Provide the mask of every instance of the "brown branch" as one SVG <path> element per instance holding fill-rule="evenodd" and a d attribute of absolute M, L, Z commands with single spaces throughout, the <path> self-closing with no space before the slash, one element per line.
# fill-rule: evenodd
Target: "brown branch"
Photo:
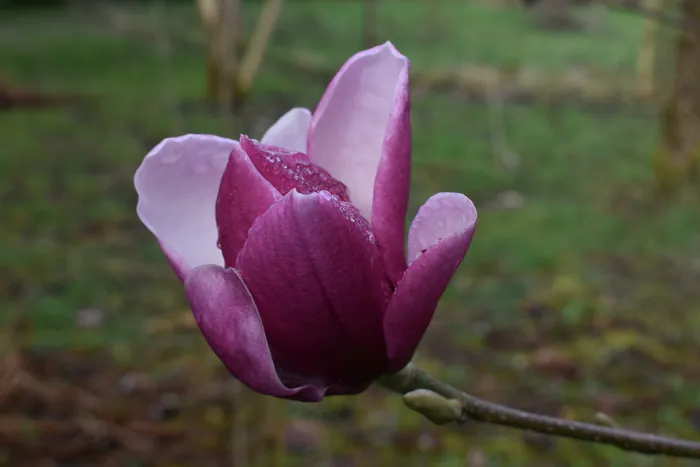
<path fill-rule="evenodd" d="M 75 103 L 79 100 L 79 96 L 68 94 L 56 94 L 34 90 L 14 84 L 5 74 L 0 73 L 0 110 L 8 110 L 22 108 L 32 108 L 36 109 L 54 107 Z"/>
<path fill-rule="evenodd" d="M 284 0 L 267 0 L 264 5 L 257 24 L 250 41 L 248 48 L 241 62 L 240 69 L 236 77 L 237 85 L 238 90 L 242 96 L 247 96 L 250 92 L 256 76 L 261 66 L 268 48 L 268 44 L 282 11 L 284 4 Z"/>
<path fill-rule="evenodd" d="M 384 377 L 378 382 L 391 391 L 403 394 L 406 405 L 438 423 L 453 422 L 462 422 L 468 419 L 532 431 L 544 434 L 615 446 L 623 450 L 651 454 L 659 454 L 678 457 L 700 458 L 700 443 L 605 426 L 566 420 L 553 417 L 535 414 L 489 402 L 463 392 L 434 378 L 423 370 L 410 365 L 398 373 Z M 454 409 L 457 402 L 461 407 L 461 411 Z"/>
<path fill-rule="evenodd" d="M 229 116 L 236 99 L 234 88 L 239 65 L 239 57 L 237 45 L 238 30 L 237 26 L 243 23 L 241 16 L 243 6 L 241 0 L 219 0 L 218 5 L 218 15 L 216 29 L 216 34 L 219 69 L 218 86 L 218 95 L 220 110 L 223 116 Z"/>

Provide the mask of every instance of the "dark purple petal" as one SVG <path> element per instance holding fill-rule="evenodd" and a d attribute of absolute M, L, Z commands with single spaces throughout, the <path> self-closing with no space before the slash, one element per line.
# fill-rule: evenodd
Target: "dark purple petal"
<path fill-rule="evenodd" d="M 241 146 L 250 158 L 258 171 L 281 193 L 285 194 L 294 189 L 303 194 L 318 192 L 324 190 L 339 197 L 344 201 L 349 201 L 346 187 L 340 182 L 332 177 L 326 170 L 311 162 L 305 154 L 300 152 L 292 152 L 280 147 L 260 143 L 243 135 L 241 139 Z"/>
<path fill-rule="evenodd" d="M 384 372 L 386 363 L 382 319 L 389 291 L 377 249 L 367 223 L 351 204 L 340 201 L 326 192 L 305 195 L 292 190 L 257 220 L 250 231 L 248 239 L 238 258 L 237 266 L 257 303 L 275 361 L 281 366 L 302 376 L 320 378 L 328 383 L 355 386 L 364 384 Z"/>
<path fill-rule="evenodd" d="M 410 265 L 399 282 L 385 315 L 384 326 L 386 338 L 390 372 L 398 371 L 408 364 L 431 320 L 438 303 L 456 270 L 461 263 L 470 245 L 477 222 L 477 213 L 473 204 L 466 196 L 456 193 L 439 193 L 430 198 L 420 209 L 411 226 L 409 233 L 409 259 Z"/>
<path fill-rule="evenodd" d="M 238 254 L 246 240 L 250 228 L 257 217 L 261 215 L 275 202 L 281 198 L 280 194 L 256 169 L 244 151 L 237 146 L 230 154 L 226 167 L 220 182 L 218 196 L 216 200 L 216 219 L 219 245 L 223 254 L 226 266 L 230 267 L 235 265 Z"/>
<path fill-rule="evenodd" d="M 204 265 L 196 268 L 189 274 L 185 283 L 186 292 L 197 322 L 207 342 L 233 376 L 255 391 L 268 395 L 304 401 L 317 401 L 322 400 L 326 387 L 309 384 L 300 384 L 290 388 L 283 384 L 276 370 L 257 308 L 245 285 L 235 270 L 212 265 Z"/>

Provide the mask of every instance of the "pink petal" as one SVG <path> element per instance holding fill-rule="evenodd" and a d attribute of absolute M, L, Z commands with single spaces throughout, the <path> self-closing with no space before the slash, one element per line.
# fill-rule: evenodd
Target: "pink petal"
<path fill-rule="evenodd" d="M 266 131 L 261 140 L 262 143 L 281 147 L 293 152 L 298 152 L 305 153 L 307 148 L 307 136 L 311 120 L 311 113 L 308 109 L 302 108 L 293 108 L 285 114 Z"/>
<path fill-rule="evenodd" d="M 390 371 L 398 371 L 409 362 L 431 320 L 438 303 L 458 267 L 461 263 L 470 245 L 477 222 L 477 213 L 473 204 L 466 196 L 456 193 L 438 193 L 430 198 L 420 209 L 410 228 L 409 235 L 409 266 L 398 285 L 385 315 L 384 326 L 387 343 Z"/>
<path fill-rule="evenodd" d="M 412 263 L 426 250 L 450 235 L 465 232 L 473 233 L 477 220 L 477 211 L 471 200 L 462 194 L 458 193 L 437 193 L 428 199 L 418 212 L 411 225 L 408 236 L 408 264 Z"/>
<path fill-rule="evenodd" d="M 301 193 L 307 194 L 324 190 L 338 196 L 344 201 L 349 201 L 346 186 L 332 177 L 326 170 L 311 162 L 305 154 L 300 152 L 294 153 L 280 147 L 262 144 L 242 134 L 241 139 L 241 145 L 260 174 L 281 193 L 285 194 L 294 189 Z"/>
<path fill-rule="evenodd" d="M 257 303 L 275 361 L 289 370 L 308 377 L 317 377 L 329 384 L 341 384 L 345 386 L 360 386 L 385 371 L 385 348 L 382 325 L 382 317 L 389 291 L 368 224 L 351 205 L 340 201 L 326 192 L 304 195 L 292 190 L 255 222 L 249 233 L 248 239 L 238 258 L 237 266 Z"/>
<path fill-rule="evenodd" d="M 306 401 L 318 401 L 322 399 L 326 388 L 304 383 L 293 387 L 285 386 L 277 373 L 257 308 L 248 290 L 235 269 L 225 269 L 219 266 L 205 265 L 194 269 L 187 278 L 185 287 L 196 321 L 209 345 L 233 376 L 255 391 L 268 395 Z"/>
<path fill-rule="evenodd" d="M 366 219 L 371 219 L 375 179 L 385 146 L 385 140 L 392 135 L 411 130 L 393 122 L 392 118 L 403 118 L 402 112 L 396 113 L 398 96 L 407 94 L 405 88 L 408 83 L 406 76 L 409 66 L 409 60 L 398 52 L 390 42 L 356 54 L 347 61 L 331 82 L 313 116 L 310 127 L 307 153 L 313 162 L 317 163 L 346 185 L 352 202 Z"/>
<path fill-rule="evenodd" d="M 184 277 L 189 269 L 204 264 L 223 264 L 223 257 L 217 246 L 217 230 L 214 210 L 219 184 L 230 153 L 239 144 L 235 141 L 210 135 L 195 135 L 191 134 L 164 140 L 149 152 L 136 172 L 134 180 L 138 196 L 137 213 L 141 220 L 157 238 L 179 277 Z"/>
<path fill-rule="evenodd" d="M 225 261 L 226 266 L 231 267 L 236 264 L 236 259 L 247 238 L 249 230 L 256 218 L 261 215 L 275 202 L 281 198 L 280 194 L 257 170 L 244 151 L 238 145 L 230 154 L 228 163 L 220 182 L 218 197 L 216 201 L 216 220 L 218 227 L 218 239 Z"/>
<path fill-rule="evenodd" d="M 371 221 L 373 230 L 378 240 L 387 273 L 393 284 L 397 284 L 406 268 L 405 245 L 405 222 L 409 200 L 412 146 L 410 115 L 409 67 L 405 66 L 396 85 L 398 90 L 396 94 L 374 185 L 373 204 Z"/>

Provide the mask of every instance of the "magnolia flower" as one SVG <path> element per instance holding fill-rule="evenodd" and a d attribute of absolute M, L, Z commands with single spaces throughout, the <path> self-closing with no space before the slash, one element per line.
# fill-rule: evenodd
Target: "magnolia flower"
<path fill-rule="evenodd" d="M 198 324 L 209 345 L 234 376 L 255 391 L 274 396 L 305 401 L 319 401 L 326 395 L 361 393 L 378 376 L 400 370 L 410 361 L 450 280 L 468 250 L 476 224 L 476 211 L 470 199 L 459 193 L 436 193 L 419 210 L 404 241 L 409 190 L 411 153 L 409 61 L 389 42 L 352 56 L 332 80 L 315 112 L 296 107 L 283 116 L 257 141 L 241 135 L 240 142 L 209 135 L 188 135 L 165 139 L 148 153 L 135 175 L 140 220 L 152 231 L 184 287 Z"/>

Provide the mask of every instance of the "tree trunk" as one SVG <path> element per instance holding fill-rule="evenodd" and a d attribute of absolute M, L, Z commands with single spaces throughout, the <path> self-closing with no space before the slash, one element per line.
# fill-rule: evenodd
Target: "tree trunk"
<path fill-rule="evenodd" d="M 646 17 L 643 24 L 642 35 L 637 52 L 637 75 L 636 90 L 639 97 L 645 99 L 656 96 L 657 86 L 656 77 L 661 25 L 657 18 L 650 17 Z M 644 10 L 655 12 L 662 12 L 667 4 L 669 0 L 644 0 Z"/>
<path fill-rule="evenodd" d="M 578 29 L 582 26 L 574 15 L 573 8 L 573 0 L 539 0 L 533 7 L 533 12 L 536 24 L 540 27 L 545 29 L 560 30 Z"/>
<path fill-rule="evenodd" d="M 240 29 L 242 9 L 241 0 L 197 0 L 198 9 L 205 35 L 207 74 L 206 94 L 208 99 L 219 104 L 223 108 L 229 109 L 233 106 L 235 79 L 238 62 L 238 44 L 241 34 Z"/>
<path fill-rule="evenodd" d="M 235 93 L 239 97 L 244 98 L 249 94 L 268 48 L 269 41 L 272 35 L 283 8 L 284 4 L 284 0 L 267 0 L 262 10 L 257 24 L 240 65 L 239 71 L 236 78 Z"/>
<path fill-rule="evenodd" d="M 689 181 L 698 164 L 700 153 L 700 28 L 688 28 L 679 33 L 676 45 L 676 53 L 675 74 L 672 91 L 663 111 L 661 134 L 662 138 L 661 147 L 657 153 L 654 162 L 655 173 L 660 186 L 665 191 L 671 190 Z M 696 24 L 700 19 L 700 0 L 683 0 L 681 4 L 682 17 L 687 24 Z"/>
<path fill-rule="evenodd" d="M 219 0 L 197 0 L 198 11 L 202 28 L 204 35 L 204 52 L 206 59 L 206 95 L 209 100 L 214 101 L 218 100 L 220 73 L 219 53 L 217 49 L 219 25 L 218 15 L 219 9 Z"/>
<path fill-rule="evenodd" d="M 241 0 L 220 0 L 219 49 L 221 69 L 218 94 L 218 98 L 220 108 L 223 113 L 227 113 L 231 111 L 235 103 L 235 88 L 239 62 L 237 42 L 238 34 L 238 25 L 242 23 L 241 19 L 242 9 Z"/>

